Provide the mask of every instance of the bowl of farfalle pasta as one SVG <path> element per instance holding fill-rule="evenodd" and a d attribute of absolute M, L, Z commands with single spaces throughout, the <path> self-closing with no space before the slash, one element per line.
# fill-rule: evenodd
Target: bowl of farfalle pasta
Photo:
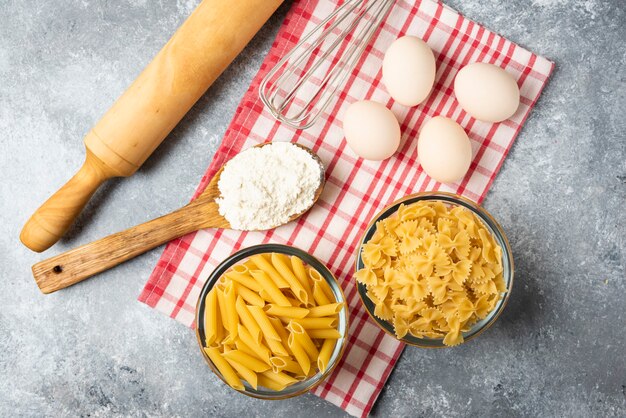
<path fill-rule="evenodd" d="M 262 244 L 238 251 L 225 260 L 212 272 L 200 293 L 196 310 L 196 335 L 204 358 L 215 374 L 232 388 L 247 395 L 263 399 L 282 399 L 306 393 L 327 378 L 341 358 L 347 342 L 348 314 L 345 297 L 339 284 L 325 265 L 311 255 L 297 248 L 278 244 Z"/>
<path fill-rule="evenodd" d="M 427 192 L 408 196 L 391 204 L 380 212 L 369 225 L 361 241 L 357 256 L 355 277 L 359 294 L 368 313 L 383 330 L 403 342 L 425 348 L 439 348 L 456 346 L 477 336 L 493 324 L 507 303 L 513 282 L 513 259 L 508 241 L 501 227 L 486 210 L 466 198 L 443 192 Z"/>

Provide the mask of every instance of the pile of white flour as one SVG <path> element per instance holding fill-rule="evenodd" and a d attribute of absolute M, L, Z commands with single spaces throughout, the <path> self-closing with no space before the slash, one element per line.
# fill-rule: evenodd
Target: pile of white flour
<path fill-rule="evenodd" d="M 277 142 L 260 147 L 253 147 L 242 152 L 227 162 L 218 182 L 218 186 L 221 196 L 216 201 L 219 207 L 219 213 L 227 219 L 233 229 L 242 230 L 258 230 L 271 229 L 287 222 L 291 216 L 302 212 L 312 205 L 315 193 L 320 184 L 322 167 L 308 152 L 291 143 Z"/>

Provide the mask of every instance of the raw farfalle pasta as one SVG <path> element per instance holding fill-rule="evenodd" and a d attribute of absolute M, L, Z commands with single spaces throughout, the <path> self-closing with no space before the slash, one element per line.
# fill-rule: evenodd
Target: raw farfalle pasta
<path fill-rule="evenodd" d="M 462 206 L 451 206 L 435 201 L 422 201 L 407 205 L 401 205 L 396 213 L 376 223 L 376 230 L 372 238 L 363 245 L 361 255 L 364 267 L 356 272 L 355 279 L 367 287 L 367 295 L 375 306 L 374 315 L 393 324 L 396 336 L 401 339 L 408 334 L 421 338 L 443 338 L 444 345 L 453 346 L 463 342 L 462 333 L 469 330 L 473 324 L 484 318 L 491 312 L 507 290 L 503 276 L 502 249 L 475 214 Z"/>
<path fill-rule="evenodd" d="M 223 275 L 206 297 L 203 327 L 205 331 L 204 351 L 229 385 L 238 390 L 244 390 L 243 379 L 256 390 L 259 386 L 278 391 L 327 369 L 337 341 L 341 336 L 337 329 L 338 315 L 344 307 L 344 303 L 338 303 L 328 284 L 317 270 L 303 264 L 298 257 L 275 253 L 255 255 L 242 264 L 235 265 Z"/>

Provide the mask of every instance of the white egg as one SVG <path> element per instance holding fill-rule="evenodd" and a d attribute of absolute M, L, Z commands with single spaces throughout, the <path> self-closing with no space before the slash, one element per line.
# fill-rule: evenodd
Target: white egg
<path fill-rule="evenodd" d="M 520 92 L 516 81 L 513 76 L 498 66 L 486 63 L 475 63 L 466 66 L 460 70 L 456 76 L 454 84 L 454 91 L 457 99 L 464 110 L 476 119 L 489 122 L 500 122 L 509 118 L 514 115 L 519 106 L 520 100 Z"/>
<path fill-rule="evenodd" d="M 395 153 L 400 143 L 400 129 L 399 124 L 394 114 L 382 104 L 371 101 L 360 101 L 352 104 L 347 109 L 343 119 L 343 127 L 346 140 L 349 146 L 358 156 L 370 160 L 383 160 L 388 158 Z"/>
<path fill-rule="evenodd" d="M 417 37 L 405 36 L 394 41 L 385 53 L 382 69 L 382 79 L 389 93 L 395 101 L 407 106 L 414 106 L 419 104 L 427 98 L 434 84 L 436 70 L 435 59 L 432 51 L 426 43 Z"/>
<path fill-rule="evenodd" d="M 439 182 L 448 183 L 455 182 L 463 178 L 468 171 L 472 158 L 472 152 L 470 140 L 461 126 L 453 120 L 440 116 L 431 119 L 422 127 L 418 141 L 418 157 L 423 170 L 431 177 Z"/>

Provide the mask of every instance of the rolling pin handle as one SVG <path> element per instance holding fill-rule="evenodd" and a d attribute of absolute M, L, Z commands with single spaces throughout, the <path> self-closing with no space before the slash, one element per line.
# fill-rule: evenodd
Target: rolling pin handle
<path fill-rule="evenodd" d="M 84 163 L 78 172 L 62 187 L 37 209 L 24 226 L 20 234 L 20 240 L 27 247 L 36 252 L 41 252 L 47 249 L 57 242 L 69 228 L 99 186 L 105 181 L 113 176 L 96 156 L 87 150 L 87 155 Z"/>

